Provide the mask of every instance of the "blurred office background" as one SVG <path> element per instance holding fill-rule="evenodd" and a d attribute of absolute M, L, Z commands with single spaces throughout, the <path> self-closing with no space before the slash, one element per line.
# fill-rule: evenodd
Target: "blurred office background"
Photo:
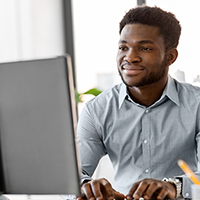
<path fill-rule="evenodd" d="M 8 62 L 20 60 L 34 59 L 52 57 L 68 53 L 71 55 L 73 63 L 75 79 L 75 86 L 80 93 L 94 87 L 104 90 L 109 87 L 121 82 L 117 72 L 116 61 L 117 46 L 119 37 L 118 30 L 119 26 L 119 22 L 127 11 L 131 8 L 143 2 L 150 6 L 157 6 L 174 13 L 180 21 L 182 26 L 182 33 L 178 49 L 179 53 L 178 59 L 170 68 L 170 75 L 180 80 L 200 86 L 200 65 L 199 61 L 200 27 L 197 22 L 200 17 L 199 6 L 199 0 L 195 0 L 191 1 L 187 0 L 113 0 L 0 0 L 0 62 Z M 97 177 L 105 175 L 112 183 L 113 175 L 112 167 L 108 158 L 104 158 L 101 162 L 94 176 Z M 13 196 L 9 199 L 61 199 L 58 196 L 54 197 L 28 196 Z M 94 97 L 86 94 L 83 99 L 85 101 L 77 106 L 80 113 L 86 101 Z"/>

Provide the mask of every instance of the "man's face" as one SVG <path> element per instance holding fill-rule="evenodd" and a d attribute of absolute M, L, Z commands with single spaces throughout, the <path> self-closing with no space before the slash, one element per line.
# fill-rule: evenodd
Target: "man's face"
<path fill-rule="evenodd" d="M 129 25 L 126 25 L 123 29 L 121 33 L 118 50 L 117 59 L 118 70 L 123 81 L 128 87 L 140 87 L 152 84 L 152 83 L 156 83 L 162 79 L 166 78 L 168 71 L 167 56 L 165 50 L 164 40 L 159 33 L 159 28 L 152 26 L 145 25 L 139 24 L 133 24 Z"/>

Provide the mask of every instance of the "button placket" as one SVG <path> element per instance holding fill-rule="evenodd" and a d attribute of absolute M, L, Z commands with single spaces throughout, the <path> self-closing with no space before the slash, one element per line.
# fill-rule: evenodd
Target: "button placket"
<path fill-rule="evenodd" d="M 150 109 L 145 109 L 142 121 L 142 141 L 143 158 L 143 164 L 145 168 L 143 169 L 144 171 L 144 178 L 150 177 L 149 176 L 149 174 L 151 170 L 150 153 L 150 148 L 149 141 L 151 130 L 151 120 Z"/>

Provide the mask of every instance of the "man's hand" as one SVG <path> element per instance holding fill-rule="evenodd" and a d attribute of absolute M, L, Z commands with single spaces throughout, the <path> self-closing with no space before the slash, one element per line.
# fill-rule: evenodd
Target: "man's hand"
<path fill-rule="evenodd" d="M 84 184 L 83 185 L 81 189 L 83 194 L 83 197 L 77 198 L 80 200 L 88 199 L 89 200 L 99 199 L 100 200 L 106 199 L 111 200 L 115 199 L 117 200 L 124 199 L 125 197 L 124 195 L 120 193 L 115 191 L 112 187 L 108 180 L 104 179 L 106 178 L 100 178 L 102 179 L 98 179 L 90 181 Z"/>
<path fill-rule="evenodd" d="M 176 191 L 175 186 L 167 182 L 153 179 L 145 179 L 143 180 L 138 182 L 133 185 L 133 186 L 126 197 L 128 199 L 126 200 L 138 199 L 141 197 L 142 197 L 146 200 L 153 199 L 160 199 L 158 200 L 164 199 L 166 198 L 171 199 L 175 198 L 176 194 Z"/>

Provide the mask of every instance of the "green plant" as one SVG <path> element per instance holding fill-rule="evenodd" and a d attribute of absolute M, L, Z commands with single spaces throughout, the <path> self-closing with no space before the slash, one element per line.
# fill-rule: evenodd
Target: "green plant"
<path fill-rule="evenodd" d="M 91 88 L 93 89 L 90 89 L 87 91 L 83 93 L 78 93 L 78 92 L 75 88 L 75 95 L 76 103 L 83 102 L 82 97 L 84 95 L 90 94 L 95 96 L 99 95 L 102 91 L 96 88 Z"/>

